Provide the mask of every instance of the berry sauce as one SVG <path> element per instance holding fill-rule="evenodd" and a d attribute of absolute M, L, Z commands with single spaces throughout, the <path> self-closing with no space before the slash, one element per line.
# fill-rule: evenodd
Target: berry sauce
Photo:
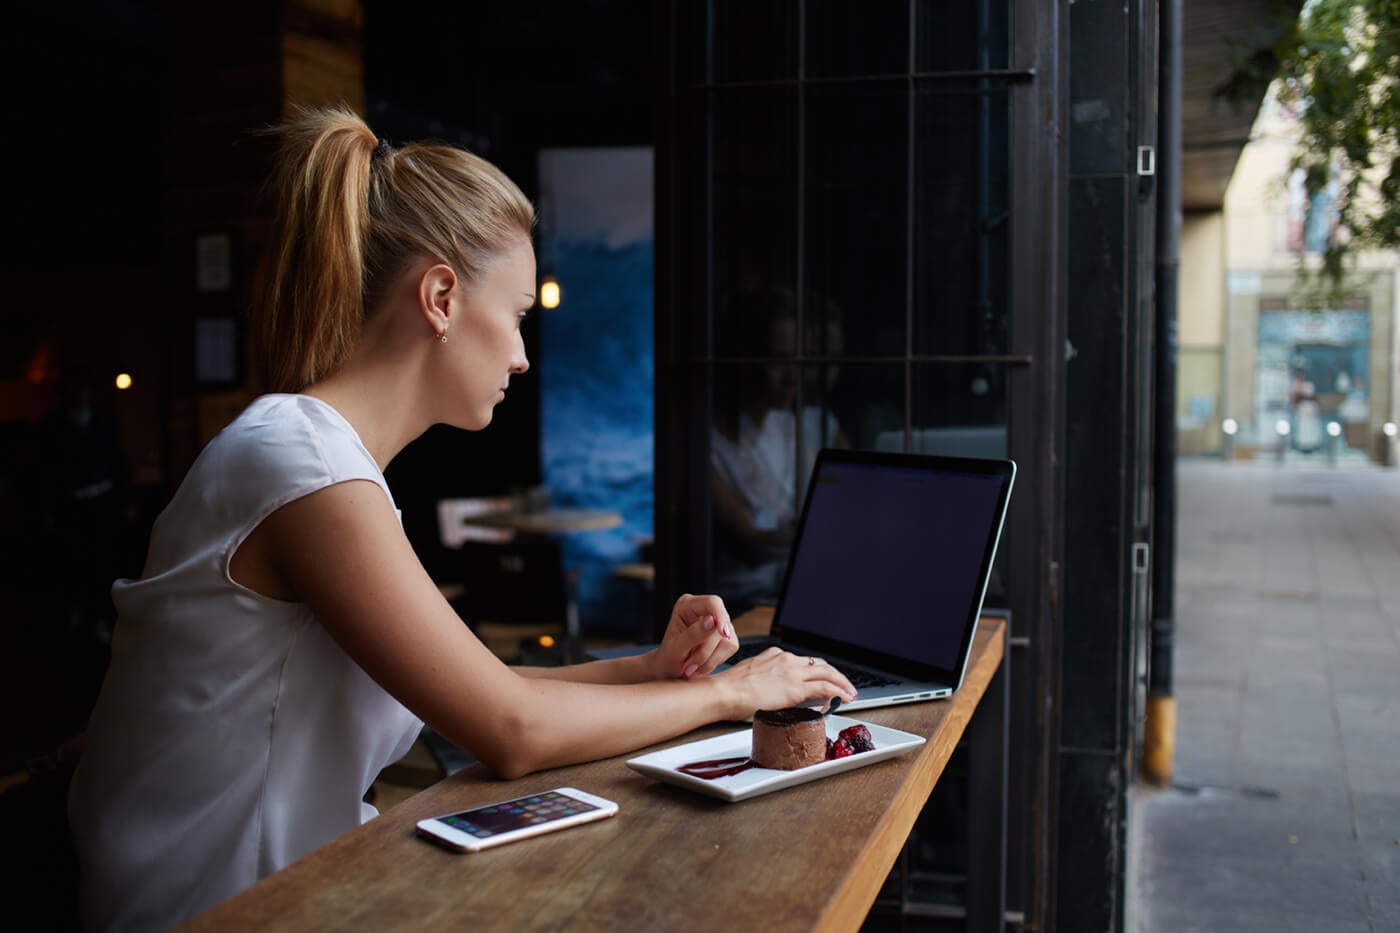
<path fill-rule="evenodd" d="M 737 757 L 695 762 L 679 766 L 676 770 L 689 775 L 708 780 L 737 774 L 755 767 L 755 763 L 749 757 Z"/>

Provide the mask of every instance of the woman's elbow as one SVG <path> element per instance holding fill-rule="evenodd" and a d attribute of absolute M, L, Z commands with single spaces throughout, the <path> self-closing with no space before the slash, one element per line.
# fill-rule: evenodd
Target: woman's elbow
<path fill-rule="evenodd" d="M 537 764 L 520 755 L 507 755 L 494 761 L 485 761 L 488 767 L 503 780 L 514 780 L 524 777 L 541 769 Z"/>
<path fill-rule="evenodd" d="M 523 722 L 505 724 L 478 752 L 477 757 L 496 774 L 505 780 L 513 780 L 549 767 L 548 750 L 539 746 L 538 730 L 533 730 Z"/>

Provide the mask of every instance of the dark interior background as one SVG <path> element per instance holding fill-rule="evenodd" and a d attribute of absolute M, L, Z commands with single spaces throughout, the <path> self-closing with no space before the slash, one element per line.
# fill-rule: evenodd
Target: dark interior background
<path fill-rule="evenodd" d="M 0 775 L 12 775 L 41 760 L 83 729 L 107 662 L 108 645 L 85 626 L 71 628 L 57 608 L 74 575 L 48 528 L 38 489 L 47 469 L 40 425 L 57 407 L 55 380 L 77 366 L 95 374 L 97 406 L 110 412 L 119 426 L 133 484 L 115 572 L 139 575 L 150 523 L 177 484 L 162 393 L 193 364 L 161 349 L 189 345 L 170 337 L 171 265 L 191 258 L 170 252 L 169 219 L 174 178 L 198 173 L 200 167 L 171 164 L 181 128 L 171 124 L 179 58 L 177 17 L 216 15 L 232 29 L 264 26 L 282 7 L 273 0 L 183 6 L 175 0 L 23 0 L 7 5 L 0 33 L 0 80 L 10 93 L 0 143 L 7 236 L 0 257 L 0 608 Z M 537 150 L 547 146 L 651 145 L 653 120 L 651 4 L 630 0 L 472 4 L 425 0 L 365 0 L 363 41 L 366 116 L 374 129 L 392 142 L 432 136 L 461 144 L 497 162 L 534 198 Z M 495 494 L 539 482 L 538 359 L 533 374 L 517 383 L 491 428 L 478 434 L 434 428 L 409 447 L 387 472 L 411 539 L 430 568 L 440 562 L 434 504 L 442 496 Z M 62 826 L 66 780 L 36 780 L 5 794 L 0 820 L 7 842 L 0 864 L 1 893 L 11 911 L 43 910 L 56 930 L 72 926 L 72 857 Z M 113 390 L 111 376 L 130 370 L 136 381 L 127 393 Z M 529 326 L 526 346 L 534 358 L 539 335 Z"/>
<path fill-rule="evenodd" d="M 186 258 L 169 255 L 166 232 L 169 193 L 171 122 L 174 0 L 90 0 L 55 3 L 24 0 L 9 6 L 0 38 L 0 76 L 11 93 L 2 143 L 8 234 L 0 259 L 0 509 L 0 585 L 5 593 L 0 674 L 8 709 L 0 735 L 0 773 L 9 773 L 82 729 L 106 662 L 106 646 L 54 619 L 52 594 L 71 582 L 67 568 L 42 543 L 42 517 L 31 489 L 45 471 L 37 427 L 57 406 L 54 382 L 61 371 L 79 365 L 98 376 L 97 404 L 116 416 L 134 479 L 130 522 L 121 552 L 121 573 L 139 574 L 149 525 L 181 477 L 162 471 L 158 365 L 169 264 Z M 534 198 L 537 151 L 550 146 L 649 145 L 653 139 L 652 63 L 655 38 L 650 3 L 594 1 L 469 4 L 423 0 L 365 0 L 363 46 L 366 115 L 373 129 L 393 142 L 433 136 L 466 146 L 499 163 Z M 476 434 L 435 428 L 406 449 L 388 473 L 411 537 L 429 564 L 437 560 L 434 503 L 442 496 L 495 494 L 539 482 L 538 360 L 487 431 Z M 229 17 L 274 16 L 278 3 L 247 3 Z M 132 391 L 112 390 L 110 376 L 128 368 L 137 376 Z M 531 326 L 525 335 L 532 357 L 539 338 Z"/>

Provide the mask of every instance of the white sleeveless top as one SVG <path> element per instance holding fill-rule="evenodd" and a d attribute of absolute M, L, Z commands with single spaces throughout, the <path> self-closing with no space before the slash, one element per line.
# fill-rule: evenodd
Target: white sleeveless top
<path fill-rule="evenodd" d="M 228 574 L 232 554 L 264 518 L 282 505 L 330 485 L 353 479 L 373 480 L 393 500 L 382 474 L 350 425 L 331 406 L 306 395 L 271 395 L 258 398 L 206 447 L 155 524 L 142 580 L 118 580 L 112 590 L 118 613 L 109 665 L 70 791 L 69 818 L 80 862 L 82 914 L 88 929 L 165 929 L 239 891 L 378 813 L 361 800 L 381 769 L 406 754 L 423 724 L 354 664 L 303 604 L 273 600 L 237 584 Z"/>

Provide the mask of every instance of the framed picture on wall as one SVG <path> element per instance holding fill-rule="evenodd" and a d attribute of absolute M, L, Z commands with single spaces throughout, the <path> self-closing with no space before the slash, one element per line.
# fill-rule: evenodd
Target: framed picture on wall
<path fill-rule="evenodd" d="M 243 361 L 242 328 L 238 316 L 231 314 L 202 314 L 194 319 L 193 342 L 194 381 L 197 387 L 204 390 L 232 389 L 243 385 Z"/>
<path fill-rule="evenodd" d="M 221 230 L 197 235 L 194 240 L 194 283 L 196 292 L 204 294 L 227 294 L 233 291 L 235 270 L 234 242 L 232 234 Z"/>

